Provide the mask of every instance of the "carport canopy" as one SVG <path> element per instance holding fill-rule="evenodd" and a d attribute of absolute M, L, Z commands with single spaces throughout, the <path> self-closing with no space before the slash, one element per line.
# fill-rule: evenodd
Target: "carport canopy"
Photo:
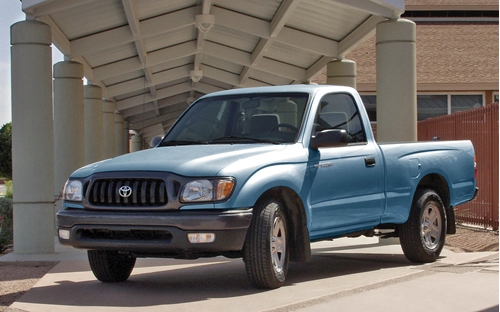
<path fill-rule="evenodd" d="M 179 115 L 193 100 L 204 94 L 232 88 L 303 83 L 311 82 L 332 60 L 341 59 L 375 32 L 376 24 L 386 19 L 399 17 L 404 11 L 404 0 L 171 0 L 22 0 L 22 7 L 28 18 L 50 24 L 53 44 L 64 54 L 66 60 L 72 60 L 83 64 L 85 76 L 89 84 L 100 86 L 106 99 L 116 103 L 116 111 L 122 113 L 129 126 L 147 140 L 168 130 Z"/>

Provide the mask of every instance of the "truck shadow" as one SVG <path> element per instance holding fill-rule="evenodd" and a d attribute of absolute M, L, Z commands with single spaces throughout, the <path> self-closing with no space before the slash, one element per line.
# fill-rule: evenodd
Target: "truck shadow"
<path fill-rule="evenodd" d="M 140 259 L 128 281 L 121 283 L 101 283 L 96 280 L 91 272 L 75 268 L 75 273 L 68 273 L 69 263 L 62 262 L 46 275 L 42 281 L 17 301 L 19 303 L 29 303 L 37 305 L 53 305 L 54 310 L 70 306 L 79 307 L 91 307 L 98 310 L 99 307 L 134 307 L 171 306 L 175 308 L 179 304 L 197 303 L 197 309 L 203 310 L 203 304 L 213 304 L 213 300 L 224 299 L 223 305 L 230 309 L 238 304 L 239 299 L 255 298 L 249 302 L 258 306 L 260 300 L 267 297 L 286 296 L 287 293 L 299 291 L 301 287 L 314 287 L 314 282 L 322 283 L 329 279 L 370 274 L 385 269 L 411 266 L 410 262 L 401 254 L 335 252 L 336 248 L 315 249 L 310 263 L 290 263 L 286 284 L 278 290 L 266 291 L 253 288 L 246 276 L 244 262 L 240 259 L 227 259 L 221 257 L 189 261 L 162 259 Z M 81 260 L 79 266 L 89 266 Z M 17 307 L 23 309 L 22 305 Z"/>

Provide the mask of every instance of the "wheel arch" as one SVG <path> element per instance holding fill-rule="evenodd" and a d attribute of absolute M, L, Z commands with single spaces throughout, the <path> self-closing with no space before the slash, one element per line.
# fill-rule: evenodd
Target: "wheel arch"
<path fill-rule="evenodd" d="M 456 228 L 454 208 L 450 204 L 451 200 L 450 195 L 450 191 L 447 180 L 441 175 L 437 174 L 429 174 L 422 179 L 417 186 L 417 190 L 426 188 L 434 190 L 440 197 L 445 209 L 446 215 L 445 214 L 446 222 L 446 234 L 456 234 Z"/>
<path fill-rule="evenodd" d="M 299 195 L 292 189 L 285 187 L 275 187 L 268 190 L 261 195 L 257 201 L 256 204 L 260 201 L 264 200 L 270 197 L 278 199 L 284 206 L 284 210 L 286 215 L 288 228 L 288 238 L 290 241 L 290 261 L 299 262 L 305 262 L 311 260 L 311 251 L 309 233 L 307 227 L 307 219 L 303 203 Z"/>
<path fill-rule="evenodd" d="M 448 184 L 446 180 L 442 175 L 436 174 L 429 174 L 421 179 L 416 189 L 428 188 L 434 190 L 440 197 L 445 207 L 449 207 L 450 203 L 450 190 Z"/>

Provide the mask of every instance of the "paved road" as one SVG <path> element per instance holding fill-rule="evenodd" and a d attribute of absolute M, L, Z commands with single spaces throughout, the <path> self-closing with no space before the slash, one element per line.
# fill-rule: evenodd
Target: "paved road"
<path fill-rule="evenodd" d="M 345 239 L 313 244 L 313 260 L 304 264 L 291 264 L 286 285 L 279 289 L 267 291 L 253 289 L 247 280 L 242 259 L 213 258 L 190 261 L 163 259 L 140 259 L 127 283 L 105 284 L 96 281 L 89 269 L 84 253 L 59 247 L 59 258 L 64 259 L 11 307 L 27 311 L 111 311 L 232 311 L 404 311 L 498 311 L 499 297 L 498 252 L 478 253 L 455 253 L 445 249 L 441 258 L 436 263 L 425 265 L 415 265 L 407 261 L 398 245 L 379 245 L 376 238 Z M 50 255 L 24 256 L 9 254 L 4 261 L 14 260 L 17 256 L 21 260 L 49 260 Z"/>

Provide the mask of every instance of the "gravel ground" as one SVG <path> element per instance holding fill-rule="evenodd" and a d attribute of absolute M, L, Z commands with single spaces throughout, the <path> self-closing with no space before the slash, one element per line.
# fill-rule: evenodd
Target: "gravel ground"
<path fill-rule="evenodd" d="M 57 264 L 57 262 L 0 262 L 0 312 L 20 312 L 20 310 L 8 308 L 14 302 L 33 286 L 41 278 Z M 498 232 L 487 231 L 457 226 L 457 234 L 447 236 L 445 248 L 449 249 L 455 252 L 470 252 L 499 251 L 499 237 Z"/>

